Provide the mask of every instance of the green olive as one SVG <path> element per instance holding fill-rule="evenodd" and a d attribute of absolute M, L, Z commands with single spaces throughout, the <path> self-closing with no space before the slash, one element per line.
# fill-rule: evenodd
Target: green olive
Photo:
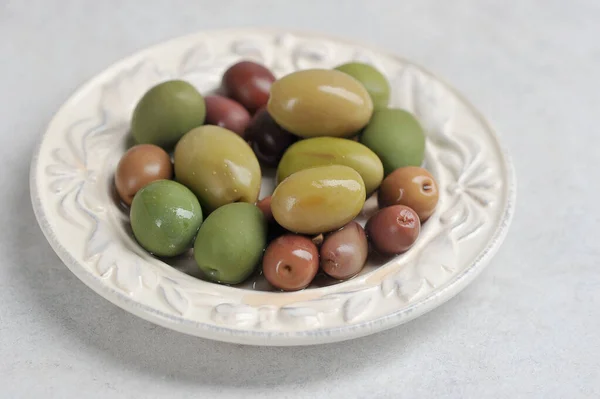
<path fill-rule="evenodd" d="M 422 127 L 415 117 L 407 111 L 400 109 L 381 109 L 374 113 L 368 125 L 362 133 L 360 141 L 378 155 L 383 164 L 386 176 L 398 168 L 406 166 L 419 166 L 423 163 L 425 148 L 425 136 Z"/>
<path fill-rule="evenodd" d="M 285 153 L 278 167 L 277 176 L 279 183 L 297 171 L 318 166 L 335 165 L 344 165 L 352 168 L 360 174 L 364 182 L 367 194 L 374 192 L 381 183 L 383 178 L 383 166 L 377 155 L 365 146 L 357 142 L 348 139 L 329 137 L 319 137 L 299 141 L 291 146 Z"/>
<path fill-rule="evenodd" d="M 239 136 L 233 132 L 217 126 L 207 125 L 193 129 L 180 140 L 175 148 L 174 161 L 176 179 L 194 192 L 207 212 L 211 212 L 223 205 L 235 202 L 244 202 L 253 203 L 257 200 L 261 185 L 261 170 L 257 159 L 249 145 Z"/>
<path fill-rule="evenodd" d="M 143 248 L 152 253 L 159 256 L 173 256 L 181 254 L 190 248 L 203 219 L 202 211 L 198 200 L 188 188 L 176 182 L 168 180 L 157 180 L 145 186 L 136 193 L 131 204 L 130 215 L 131 226 L 136 239 Z"/>
<path fill-rule="evenodd" d="M 368 92 L 373 102 L 374 109 L 380 109 L 388 106 L 390 95 L 390 86 L 388 81 L 384 75 L 374 67 L 368 64 L 357 62 L 350 62 L 336 67 L 335 69 L 348 74 L 362 83 Z"/>
<path fill-rule="evenodd" d="M 269 113 L 280 126 L 292 133 L 305 138 L 321 136 L 347 137 L 356 133 L 368 123 L 373 111 L 373 103 L 367 91 L 360 82 L 347 74 L 336 70 L 311 69 L 291 73 L 273 83 L 267 108 Z"/>
<path fill-rule="evenodd" d="M 194 255 L 196 262 L 207 278 L 212 281 L 230 284 L 237 284 L 249 277 L 259 263 L 267 242 L 267 224 L 260 209 L 254 205 L 245 203 L 234 203 L 223 206 L 208 216 L 197 235 L 194 247 Z"/>
<path fill-rule="evenodd" d="M 170 150 L 183 135 L 192 129 L 204 123 L 206 110 L 204 98 L 191 84 L 180 80 L 171 80 L 152 87 L 139 101 L 133 113 L 131 128 L 131 132 L 136 142 L 140 144 L 154 144 Z"/>
<path fill-rule="evenodd" d="M 279 184 L 272 195 L 271 210 L 276 221 L 285 228 L 293 232 L 304 234 L 319 234 L 340 228 L 355 218 L 360 212 L 366 199 L 366 193 L 364 184 L 360 174 L 348 166 L 336 165 L 330 165 L 301 170 L 291 175 Z"/>

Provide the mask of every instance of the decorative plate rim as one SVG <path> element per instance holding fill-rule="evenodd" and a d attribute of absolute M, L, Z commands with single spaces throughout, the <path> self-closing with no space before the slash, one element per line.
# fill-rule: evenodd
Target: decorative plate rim
<path fill-rule="evenodd" d="M 514 215 L 516 196 L 516 176 L 514 167 L 508 151 L 502 144 L 498 133 L 472 103 L 446 81 L 418 64 L 373 45 L 324 33 L 272 28 L 231 28 L 201 31 L 155 43 L 113 63 L 81 84 L 63 103 L 47 125 L 34 150 L 30 168 L 30 194 L 34 213 L 44 235 L 61 260 L 76 276 L 97 293 L 114 304 L 148 321 L 188 334 L 227 342 L 257 345 L 285 346 L 290 345 L 309 345 L 346 340 L 385 330 L 411 320 L 431 310 L 452 298 L 464 288 L 482 271 L 502 244 Z M 304 37 L 326 39 L 349 45 L 364 47 L 403 63 L 411 64 L 440 83 L 463 103 L 487 131 L 497 147 L 506 181 L 506 200 L 503 208 L 497 212 L 502 215 L 490 238 L 474 260 L 460 272 L 448 280 L 445 284 L 400 310 L 372 319 L 345 326 L 287 331 L 248 331 L 191 320 L 184 317 L 169 314 L 137 301 L 105 284 L 82 264 L 61 244 L 47 218 L 38 189 L 37 172 L 40 153 L 47 134 L 59 115 L 83 92 L 121 65 L 175 42 L 190 40 L 201 34 L 226 33 L 280 34 L 287 33 Z"/>

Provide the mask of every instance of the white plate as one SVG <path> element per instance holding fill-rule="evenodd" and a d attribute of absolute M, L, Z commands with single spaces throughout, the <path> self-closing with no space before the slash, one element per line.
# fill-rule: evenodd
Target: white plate
<path fill-rule="evenodd" d="M 163 326 L 189 334 L 223 341 L 262 345 L 301 345 L 339 341 L 369 334 L 398 325 L 425 313 L 449 299 L 461 290 L 479 273 L 495 252 L 506 234 L 514 208 L 515 178 L 509 159 L 497 136 L 478 112 L 449 86 L 413 63 L 368 47 L 322 36 L 274 31 L 240 29 L 201 33 L 176 39 L 147 49 L 115 64 L 85 84 L 64 104 L 51 122 L 32 161 L 31 174 L 31 195 L 36 216 L 50 244 L 73 273 L 100 295 L 133 314 Z M 213 284 L 184 273 L 195 270 L 186 256 L 173 260 L 173 267 L 145 253 L 136 243 L 127 227 L 127 215 L 113 201 L 112 176 L 116 163 L 128 144 L 128 126 L 133 107 L 144 92 L 158 82 L 172 78 L 187 79 L 203 93 L 216 89 L 226 67 L 243 58 L 259 61 L 269 66 L 278 77 L 298 69 L 331 67 L 350 60 L 359 60 L 372 63 L 389 77 L 393 91 L 391 105 L 410 110 L 420 119 L 427 133 L 426 165 L 438 179 L 441 194 L 438 210 L 426 224 L 415 248 L 380 267 L 369 267 L 359 276 L 347 282 L 291 293 L 272 292 Z"/>

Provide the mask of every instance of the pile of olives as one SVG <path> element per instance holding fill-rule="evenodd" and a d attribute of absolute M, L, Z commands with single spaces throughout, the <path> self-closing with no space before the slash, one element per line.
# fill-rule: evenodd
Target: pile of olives
<path fill-rule="evenodd" d="M 188 81 L 172 80 L 158 84 L 145 93 L 135 108 L 131 122 L 131 133 L 137 144 L 122 156 L 115 173 L 115 187 L 123 204 L 128 206 L 133 234 L 140 245 L 156 257 L 174 257 L 193 249 L 194 258 L 206 279 L 223 284 L 238 284 L 260 271 L 273 287 L 286 291 L 301 290 L 310 284 L 320 270 L 335 280 L 349 279 L 362 271 L 371 250 L 386 257 L 402 253 L 413 247 L 422 225 L 434 213 L 438 200 L 438 188 L 433 176 L 420 166 L 424 159 L 425 139 L 422 127 L 414 116 L 405 110 L 388 108 L 390 88 L 385 76 L 372 66 L 353 61 L 333 69 L 316 69 L 297 71 L 278 79 L 263 65 L 243 60 L 225 71 L 219 93 L 203 96 Z M 272 195 L 259 199 L 262 172 L 269 168 L 276 168 L 276 187 Z M 363 227 L 355 220 L 370 196 L 377 196 L 379 209 Z"/>

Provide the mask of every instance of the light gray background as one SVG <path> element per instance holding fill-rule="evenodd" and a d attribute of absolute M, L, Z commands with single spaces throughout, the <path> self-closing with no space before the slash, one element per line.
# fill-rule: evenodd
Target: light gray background
<path fill-rule="evenodd" d="M 222 397 L 461 398 L 600 398 L 600 229 L 598 208 L 600 159 L 600 41 L 600 2 L 596 0 L 540 0 L 240 1 L 34 1 L 0 0 L 0 113 L 2 212 L 0 278 L 0 397 L 87 398 Z M 316 30 L 368 42 L 413 59 L 449 80 L 484 112 L 503 136 L 514 157 L 519 182 L 516 217 L 506 242 L 488 268 L 470 287 L 444 306 L 406 325 L 366 338 L 326 346 L 299 348 L 256 348 L 217 343 L 172 332 L 133 317 L 98 296 L 76 279 L 54 254 L 37 225 L 30 206 L 28 184 L 29 162 L 34 146 L 54 112 L 77 86 L 121 57 L 158 41 L 203 29 L 239 26 L 273 26 Z"/>

